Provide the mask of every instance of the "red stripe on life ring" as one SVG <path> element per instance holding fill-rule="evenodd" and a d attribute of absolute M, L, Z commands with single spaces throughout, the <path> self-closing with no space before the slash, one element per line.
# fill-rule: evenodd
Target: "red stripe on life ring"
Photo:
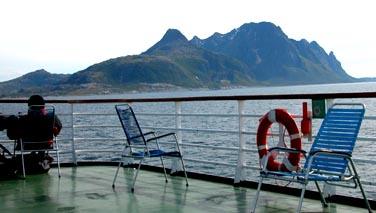
<path fill-rule="evenodd" d="M 260 161 L 268 154 L 267 138 L 268 130 L 274 122 L 278 122 L 285 126 L 290 136 L 291 148 L 300 150 L 302 149 L 300 133 L 299 129 L 296 123 L 290 114 L 284 109 L 275 109 L 270 111 L 261 118 L 260 121 L 257 132 L 257 139 L 256 139 Z M 271 171 L 291 171 L 295 170 L 299 166 L 300 158 L 300 154 L 294 153 L 288 153 L 287 158 L 288 162 L 277 162 L 273 156 L 271 155 L 268 160 L 267 165 L 267 169 Z"/>

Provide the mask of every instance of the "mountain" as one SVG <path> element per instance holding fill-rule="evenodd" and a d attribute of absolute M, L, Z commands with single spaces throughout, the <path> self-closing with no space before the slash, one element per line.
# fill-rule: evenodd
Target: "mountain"
<path fill-rule="evenodd" d="M 112 89 L 121 90 L 131 90 L 135 88 L 142 91 L 156 89 L 202 88 L 218 88 L 232 85 L 251 86 L 255 84 L 251 76 L 245 73 L 246 67 L 244 64 L 237 60 L 227 56 L 214 53 L 210 51 L 192 45 L 178 30 L 171 29 L 166 32 L 162 39 L 142 54 L 111 59 L 91 66 L 84 70 L 73 74 L 62 83 L 65 84 L 80 85 L 91 84 L 102 85 L 101 88 L 111 85 Z"/>
<path fill-rule="evenodd" d="M 24 75 L 18 78 L 9 81 L 1 82 L 0 85 L 0 97 L 6 97 L 22 95 L 26 96 L 37 93 L 46 95 L 51 94 L 53 95 L 56 94 L 56 91 L 61 91 L 62 89 L 59 85 L 61 81 L 67 78 L 70 74 L 52 74 L 43 69 L 37 70 Z"/>
<path fill-rule="evenodd" d="M 152 57 L 167 58 L 177 64 L 189 78 L 189 82 L 193 82 L 202 87 L 216 88 L 233 85 L 244 86 L 251 86 L 256 84 L 252 75 L 246 71 L 247 67 L 240 61 L 234 58 L 221 54 L 214 53 L 203 48 L 197 47 L 189 42 L 178 30 L 170 29 L 161 40 L 141 55 L 143 55 Z"/>
<path fill-rule="evenodd" d="M 374 77 L 365 77 L 357 79 L 361 82 L 376 82 L 376 78 Z"/>
<path fill-rule="evenodd" d="M 26 96 L 32 93 L 37 93 L 45 95 L 71 95 L 117 93 L 133 91 L 146 91 L 208 88 L 213 89 L 235 87 L 248 87 L 258 85 L 288 85 L 326 83 L 352 82 L 357 80 L 346 74 L 332 51 L 328 54 L 315 41 L 311 42 L 304 40 L 296 41 L 287 37 L 279 27 L 267 22 L 248 23 L 225 34 L 215 33 L 207 39 L 201 39 L 196 36 L 190 41 L 177 29 L 169 29 L 160 41 L 139 55 L 130 55 L 111 59 L 92 65 L 85 69 L 70 75 L 51 74 L 44 70 L 39 70 L 10 81 L 0 83 L 0 96 Z"/>
<path fill-rule="evenodd" d="M 298 41 L 288 38 L 280 28 L 271 23 L 265 22 L 259 23 L 250 23 L 242 25 L 241 27 L 226 34 L 215 33 L 210 37 L 203 40 L 195 37 L 190 41 L 195 45 L 217 53 L 226 55 L 239 60 L 248 66 L 248 71 L 254 75 L 255 79 L 259 82 L 269 82 L 275 84 L 292 84 L 350 82 L 354 80 L 351 76 L 347 75 L 332 52 L 329 55 L 314 41 L 310 43 L 305 40 Z"/>

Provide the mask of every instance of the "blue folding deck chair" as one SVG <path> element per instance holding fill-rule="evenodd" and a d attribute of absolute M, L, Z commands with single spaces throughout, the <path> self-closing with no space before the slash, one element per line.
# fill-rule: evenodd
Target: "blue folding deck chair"
<path fill-rule="evenodd" d="M 318 183 L 320 180 L 329 184 L 339 186 L 355 188 L 359 186 L 367 208 L 371 213 L 372 210 L 362 186 L 359 175 L 356 170 L 355 165 L 352 159 L 352 154 L 361 124 L 365 111 L 365 107 L 363 104 L 349 103 L 335 103 L 328 111 L 322 123 L 318 133 L 308 154 L 302 150 L 295 150 L 287 148 L 276 147 L 269 150 L 267 159 L 273 151 L 288 153 L 298 153 L 303 154 L 306 160 L 304 166 L 300 171 L 292 172 L 268 171 L 266 168 L 267 160 L 264 161 L 260 173 L 259 182 L 255 198 L 252 207 L 251 212 L 255 212 L 256 207 L 261 188 L 262 183 L 264 179 L 269 178 L 294 182 L 300 183 L 302 189 L 297 212 L 301 211 L 302 205 L 307 184 L 311 181 L 314 181 L 320 195 L 321 201 L 325 207 L 328 206 Z M 352 180 L 353 184 L 347 185 L 342 183 Z"/>
<path fill-rule="evenodd" d="M 168 182 L 166 170 L 164 164 L 163 158 L 166 157 L 175 158 L 179 158 L 181 162 L 185 177 L 186 181 L 186 185 L 188 186 L 188 180 L 182 155 L 177 138 L 175 133 L 169 133 L 157 136 L 155 132 L 151 132 L 143 133 L 136 118 L 135 114 L 133 110 L 129 104 L 116 105 L 115 108 L 116 110 L 126 136 L 127 142 L 123 150 L 121 157 L 113 182 L 113 187 L 115 187 L 116 179 L 120 168 L 125 158 L 131 158 L 139 160 L 137 171 L 133 180 L 131 191 L 133 192 L 135 184 L 141 165 L 145 158 L 152 158 L 159 157 L 164 171 L 165 181 Z M 170 138 L 169 142 L 174 141 L 174 150 L 165 151 L 160 148 L 159 140 L 163 138 Z"/>

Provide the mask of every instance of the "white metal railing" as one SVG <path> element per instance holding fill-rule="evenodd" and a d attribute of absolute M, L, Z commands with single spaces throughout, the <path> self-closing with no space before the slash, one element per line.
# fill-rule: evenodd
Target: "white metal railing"
<path fill-rule="evenodd" d="M 124 142 L 124 134 L 118 121 L 114 108 L 116 104 L 127 102 L 146 106 L 151 103 L 173 104 L 168 111 L 162 110 L 153 112 L 136 110 L 137 115 L 142 121 L 153 120 L 157 117 L 166 117 L 174 124 L 163 126 L 145 122 L 140 122 L 144 129 L 160 131 L 175 131 L 182 146 L 188 166 L 187 169 L 203 173 L 221 170 L 216 174 L 234 178 L 235 183 L 246 180 L 251 180 L 258 175 L 259 166 L 255 138 L 257 129 L 249 126 L 250 119 L 256 128 L 258 120 L 263 114 L 248 113 L 247 102 L 255 100 L 277 100 L 282 97 L 241 97 L 223 98 L 219 97 L 201 98 L 197 100 L 195 98 L 135 100 L 120 99 L 112 100 L 82 100 L 78 101 L 60 100 L 49 100 L 57 105 L 57 113 L 63 122 L 62 134 L 58 137 L 62 151 L 63 162 L 71 162 L 76 164 L 81 161 L 118 161 L 117 153 L 121 151 L 121 147 Z M 235 111 L 228 113 L 212 113 L 186 112 L 184 104 L 196 101 L 210 102 L 215 101 L 234 101 L 236 106 Z M 217 127 L 213 128 L 186 126 L 186 120 L 194 120 L 199 118 L 208 120 L 224 118 L 230 119 L 237 124 L 230 129 Z M 366 156 L 360 155 L 354 160 L 364 167 L 374 168 L 376 161 Z M 376 141 L 376 136 L 360 133 L 359 143 L 366 142 L 371 143 Z M 362 175 L 367 176 L 362 179 L 365 185 L 376 186 L 376 182 L 372 176 Z M 233 139 L 232 144 L 217 143 L 221 136 L 217 135 L 226 135 Z M 109 104 L 104 113 L 90 108 L 105 104 Z M 364 121 L 374 123 L 376 116 L 367 114 Z M 310 96 L 292 96 L 292 100 L 297 99 L 310 100 Z M 0 143 L 13 143 L 3 136 Z M 294 115 L 298 124 L 302 117 L 299 113 Z M 336 95 L 326 94 L 322 97 L 333 99 Z M 358 98 L 359 94 L 349 94 L 347 98 Z M 305 138 L 306 147 L 310 147 L 309 139 Z M 185 134 L 195 134 L 194 138 L 186 137 Z M 220 155 L 216 153 L 229 152 L 233 153 Z M 376 94 L 372 94 L 368 98 L 376 98 Z M 268 113 L 268 107 L 260 112 Z M 82 110 L 82 104 L 88 109 Z M 0 103 L 0 105 L 5 105 L 10 102 Z M 313 129 L 314 134 L 318 129 Z M 212 157 L 217 155 L 217 159 Z M 58 108 L 61 103 L 62 107 Z"/>

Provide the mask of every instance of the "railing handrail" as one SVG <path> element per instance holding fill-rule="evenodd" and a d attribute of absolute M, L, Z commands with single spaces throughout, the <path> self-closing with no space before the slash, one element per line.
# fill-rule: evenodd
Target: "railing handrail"
<path fill-rule="evenodd" d="M 148 98 L 123 98 L 109 99 L 105 98 L 101 99 L 100 98 L 96 99 L 52 99 L 46 98 L 46 103 L 65 103 L 69 104 L 90 103 L 111 103 L 134 102 L 182 102 L 205 101 L 220 101 L 225 100 L 227 101 L 232 100 L 236 101 L 243 100 L 265 100 L 278 99 L 282 100 L 287 99 L 326 99 L 367 98 L 376 98 L 376 92 L 356 92 L 352 93 L 323 93 L 301 94 L 282 94 L 260 95 L 232 95 L 220 96 L 222 95 L 214 96 L 174 97 L 170 98 L 160 98 L 156 97 Z M 10 98 L 8 99 L 4 98 L 0 99 L 0 103 L 27 103 L 28 99 L 16 98 Z"/>

